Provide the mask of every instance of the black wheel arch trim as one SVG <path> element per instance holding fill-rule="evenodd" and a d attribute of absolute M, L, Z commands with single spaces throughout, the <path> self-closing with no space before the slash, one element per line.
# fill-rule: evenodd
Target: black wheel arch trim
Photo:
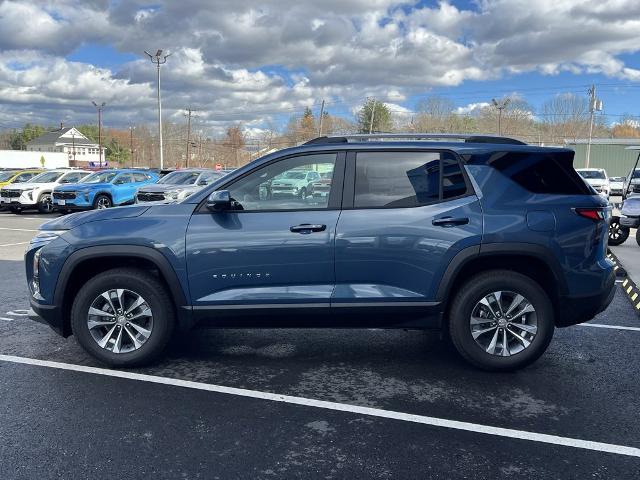
<path fill-rule="evenodd" d="M 499 256 L 516 255 L 532 257 L 545 263 L 550 269 L 556 281 L 557 289 L 559 295 L 567 295 L 568 289 L 560 264 L 553 254 L 546 247 L 534 244 L 515 242 L 508 242 L 506 243 L 489 243 L 467 247 L 458 252 L 449 264 L 442 277 L 436 296 L 436 301 L 444 301 L 448 298 L 452 286 L 457 276 L 468 263 L 478 258 L 484 258 L 492 256 Z"/>
<path fill-rule="evenodd" d="M 147 260 L 153 263 L 159 270 L 165 279 L 175 304 L 179 323 L 186 326 L 191 323 L 191 308 L 181 284 L 175 271 L 166 257 L 160 252 L 150 247 L 126 245 L 103 245 L 83 248 L 71 254 L 66 260 L 59 274 L 54 294 L 54 304 L 62 307 L 64 293 L 74 270 L 80 263 L 90 258 L 94 259 L 98 257 L 127 257 Z M 188 309 L 182 308 L 187 305 Z"/>

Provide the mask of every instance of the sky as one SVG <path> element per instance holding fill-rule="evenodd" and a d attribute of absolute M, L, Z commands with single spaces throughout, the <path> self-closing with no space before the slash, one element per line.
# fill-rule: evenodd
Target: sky
<path fill-rule="evenodd" d="M 265 128 L 282 127 L 291 116 L 310 106 L 316 114 L 323 98 L 329 113 L 351 117 L 368 96 L 387 103 L 394 113 L 411 115 L 422 98 L 437 94 L 452 99 L 461 113 L 498 97 L 515 95 L 529 102 L 536 111 L 549 98 L 569 92 L 586 97 L 588 86 L 595 84 L 610 123 L 627 114 L 640 116 L 640 0 L 486 0 L 468 1 L 320 0 L 150 0 L 18 1 L 0 0 L 0 129 L 21 127 L 25 122 L 68 125 L 96 122 L 96 111 L 90 102 L 105 103 L 104 126 L 121 127 L 156 121 L 156 70 L 143 51 L 171 53 L 162 69 L 163 119 L 183 123 L 188 106 L 196 111 L 195 128 L 208 136 L 220 135 L 231 122 L 240 122 L 249 134 L 259 135 Z"/>

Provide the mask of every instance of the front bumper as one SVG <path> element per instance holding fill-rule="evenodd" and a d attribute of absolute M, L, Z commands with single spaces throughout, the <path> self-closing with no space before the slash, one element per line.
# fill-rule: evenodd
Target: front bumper
<path fill-rule="evenodd" d="M 64 337 L 67 337 L 71 335 L 70 327 L 65 325 L 61 313 L 61 308 L 55 305 L 47 305 L 39 303 L 32 296 L 30 299 L 31 310 L 29 313 L 29 319 L 41 323 L 49 325 L 55 332 Z"/>
<path fill-rule="evenodd" d="M 622 226 L 630 228 L 638 228 L 640 225 L 640 217 L 631 217 L 621 216 L 619 220 L 620 224 L 620 226 Z"/>
<path fill-rule="evenodd" d="M 574 325 L 586 322 L 606 309 L 612 301 L 615 294 L 615 271 L 611 269 L 605 281 L 602 289 L 595 294 L 584 296 L 564 296 L 559 298 L 559 306 L 556 318 L 556 327 L 564 327 Z"/>
<path fill-rule="evenodd" d="M 33 206 L 37 204 L 37 200 L 35 199 L 35 195 L 32 194 L 32 198 L 29 198 L 28 194 L 23 194 L 18 197 L 12 197 L 0 196 L 0 205 L 8 207 L 14 206 L 18 207 Z"/>

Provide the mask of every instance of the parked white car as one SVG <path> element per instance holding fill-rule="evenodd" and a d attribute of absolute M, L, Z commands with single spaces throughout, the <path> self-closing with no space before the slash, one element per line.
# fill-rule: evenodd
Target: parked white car
<path fill-rule="evenodd" d="M 610 195 L 611 190 L 609 178 L 605 170 L 597 168 L 587 168 L 583 169 L 575 169 L 580 175 L 589 185 L 595 189 L 597 193 L 608 199 Z"/>
<path fill-rule="evenodd" d="M 610 195 L 622 195 L 626 178 L 624 177 L 609 177 L 610 187 Z"/>
<path fill-rule="evenodd" d="M 59 185 L 79 182 L 91 173 L 90 171 L 65 169 L 51 170 L 42 173 L 23 183 L 9 185 L 0 189 L 0 204 L 7 207 L 15 213 L 31 208 L 37 208 L 40 213 L 48 213 L 52 211 L 53 207 L 51 194 L 54 188 Z"/>

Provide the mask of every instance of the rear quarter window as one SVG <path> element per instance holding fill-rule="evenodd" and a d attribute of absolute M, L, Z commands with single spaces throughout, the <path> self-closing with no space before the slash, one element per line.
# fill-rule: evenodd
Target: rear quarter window
<path fill-rule="evenodd" d="M 592 190 L 578 174 L 573 167 L 573 152 L 497 152 L 492 154 L 487 163 L 530 192 L 538 194 L 593 195 Z"/>

